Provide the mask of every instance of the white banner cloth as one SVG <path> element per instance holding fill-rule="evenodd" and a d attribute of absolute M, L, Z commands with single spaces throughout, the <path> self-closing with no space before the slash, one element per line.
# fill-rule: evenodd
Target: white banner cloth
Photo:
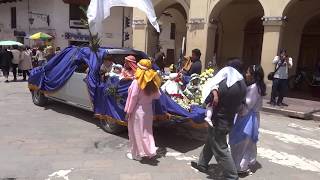
<path fill-rule="evenodd" d="M 150 22 L 159 33 L 160 31 L 159 24 L 158 24 L 153 5 L 151 1 L 152 0 L 91 0 L 90 4 L 88 8 L 87 14 L 90 30 L 95 34 L 101 30 L 102 28 L 101 24 L 103 20 L 110 16 L 110 11 L 111 7 L 119 6 L 124 7 L 132 7 L 137 8 L 146 13 L 147 16 Z"/>

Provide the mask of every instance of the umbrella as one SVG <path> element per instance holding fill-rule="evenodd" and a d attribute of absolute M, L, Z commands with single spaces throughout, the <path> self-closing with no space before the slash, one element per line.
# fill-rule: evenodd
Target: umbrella
<path fill-rule="evenodd" d="M 53 37 L 47 34 L 42 32 L 38 32 L 38 33 L 31 35 L 29 38 L 33 40 L 40 40 L 38 39 L 43 40 L 47 40 L 53 38 Z"/>
<path fill-rule="evenodd" d="M 3 46 L 13 46 L 14 45 L 23 46 L 23 44 L 19 42 L 13 41 L 0 41 L 0 45 Z"/>

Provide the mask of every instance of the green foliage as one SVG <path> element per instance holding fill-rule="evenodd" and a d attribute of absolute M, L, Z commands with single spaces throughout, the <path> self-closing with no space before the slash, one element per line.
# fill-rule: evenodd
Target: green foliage
<path fill-rule="evenodd" d="M 84 24 L 89 31 L 89 36 L 90 48 L 93 52 L 97 52 L 101 45 L 101 38 L 100 38 L 98 33 L 94 34 L 92 34 L 92 33 L 89 26 L 88 20 L 86 17 L 85 19 L 81 19 L 81 23 Z M 85 7 L 81 6 L 80 9 L 84 12 L 82 13 L 87 14 L 87 7 Z"/>

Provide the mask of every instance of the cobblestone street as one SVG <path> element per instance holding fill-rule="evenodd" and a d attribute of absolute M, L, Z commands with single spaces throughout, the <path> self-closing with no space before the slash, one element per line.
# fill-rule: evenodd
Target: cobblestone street
<path fill-rule="evenodd" d="M 120 135 L 107 134 L 97 126 L 97 121 L 92 117 L 92 113 L 62 104 L 54 102 L 44 108 L 38 107 L 33 104 L 25 82 L 14 82 L 5 84 L 1 78 L 0 85 L 0 179 L 13 178 L 20 180 L 42 180 L 46 179 L 93 180 L 147 180 L 151 179 L 158 180 L 219 179 L 221 172 L 219 167 L 212 165 L 210 175 L 201 174 L 189 166 L 191 160 L 197 160 L 204 141 L 199 141 L 204 134 L 192 129 L 185 128 L 181 125 L 155 129 L 156 141 L 158 146 L 167 148 L 167 156 L 153 163 L 132 161 L 125 157 L 128 141 L 126 132 Z M 258 150 L 258 159 L 257 172 L 243 179 L 277 180 L 282 179 L 298 180 L 302 179 L 315 180 L 320 178 L 320 135 L 319 122 L 299 120 L 263 113 L 260 132 L 260 140 Z M 217 163 L 213 159 L 212 164 Z"/>

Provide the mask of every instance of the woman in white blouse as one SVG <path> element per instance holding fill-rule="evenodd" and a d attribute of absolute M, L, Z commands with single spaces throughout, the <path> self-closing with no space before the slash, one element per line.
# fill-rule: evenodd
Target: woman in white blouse
<path fill-rule="evenodd" d="M 259 111 L 261 110 L 263 98 L 266 94 L 266 86 L 264 82 L 264 71 L 260 65 L 254 65 L 249 67 L 246 73 L 247 91 L 246 100 L 238 114 L 235 119 L 235 123 L 233 128 L 230 134 L 230 139 L 229 143 L 231 148 L 231 152 L 236 166 L 239 173 L 250 173 L 250 167 L 256 163 L 257 149 L 258 134 L 258 130 L 260 123 L 260 116 Z"/>
<path fill-rule="evenodd" d="M 38 63 L 38 66 L 41 66 L 45 64 L 46 63 L 46 59 L 44 53 L 44 49 L 41 45 L 41 48 L 40 46 L 36 52 L 35 59 L 37 59 Z"/>

